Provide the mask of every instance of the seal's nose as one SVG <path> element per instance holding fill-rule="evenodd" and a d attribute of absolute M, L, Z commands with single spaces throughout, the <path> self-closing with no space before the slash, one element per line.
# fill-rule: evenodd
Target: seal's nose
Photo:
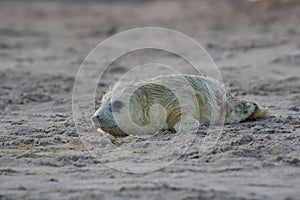
<path fill-rule="evenodd" d="M 99 127 L 100 126 L 99 122 L 100 116 L 96 114 L 96 116 L 95 114 L 92 118 L 92 120 L 94 124 L 94 126 Z"/>

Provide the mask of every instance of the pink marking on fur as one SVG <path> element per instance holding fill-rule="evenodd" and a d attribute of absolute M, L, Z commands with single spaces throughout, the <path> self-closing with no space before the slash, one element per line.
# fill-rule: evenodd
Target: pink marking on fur
<path fill-rule="evenodd" d="M 218 124 L 224 123 L 227 111 L 227 104 L 225 100 L 224 102 L 222 96 L 219 92 L 216 97 L 217 98 L 216 102 L 217 100 L 217 103 L 219 110 L 218 109 L 219 115 L 217 121 Z"/>

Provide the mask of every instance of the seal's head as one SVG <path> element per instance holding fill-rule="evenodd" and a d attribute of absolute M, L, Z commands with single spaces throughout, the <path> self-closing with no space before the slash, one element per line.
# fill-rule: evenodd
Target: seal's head
<path fill-rule="evenodd" d="M 124 112 L 129 108 L 125 108 L 128 106 L 128 100 L 124 94 L 124 91 L 120 91 L 117 93 L 118 90 L 114 87 L 109 89 L 102 99 L 101 103 L 101 107 L 96 111 L 93 117 L 94 126 L 114 136 L 118 136 L 120 137 L 129 135 L 119 128 L 117 122 L 116 118 L 119 118 L 123 116 L 118 116 L 123 112 Z"/>

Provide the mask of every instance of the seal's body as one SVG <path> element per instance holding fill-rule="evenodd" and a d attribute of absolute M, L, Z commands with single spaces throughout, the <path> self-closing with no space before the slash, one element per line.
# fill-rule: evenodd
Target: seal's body
<path fill-rule="evenodd" d="M 233 97 L 223 84 L 214 79 L 206 77 L 194 75 L 167 75 L 137 82 L 120 83 L 109 89 L 102 99 L 102 105 L 95 113 L 93 119 L 95 126 L 114 136 L 119 136 L 153 134 L 161 130 L 170 130 L 175 132 L 186 131 L 194 129 L 201 125 L 232 124 L 248 120 L 264 118 L 268 115 L 268 109 L 259 106 L 255 103 L 242 100 Z"/>

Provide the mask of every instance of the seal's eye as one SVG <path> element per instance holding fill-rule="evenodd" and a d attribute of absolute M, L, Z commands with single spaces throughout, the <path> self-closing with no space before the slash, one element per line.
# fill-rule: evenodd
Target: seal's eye
<path fill-rule="evenodd" d="M 119 100 L 114 100 L 116 101 L 113 101 L 111 105 L 112 105 L 112 110 L 117 112 L 123 107 L 123 103 Z"/>

